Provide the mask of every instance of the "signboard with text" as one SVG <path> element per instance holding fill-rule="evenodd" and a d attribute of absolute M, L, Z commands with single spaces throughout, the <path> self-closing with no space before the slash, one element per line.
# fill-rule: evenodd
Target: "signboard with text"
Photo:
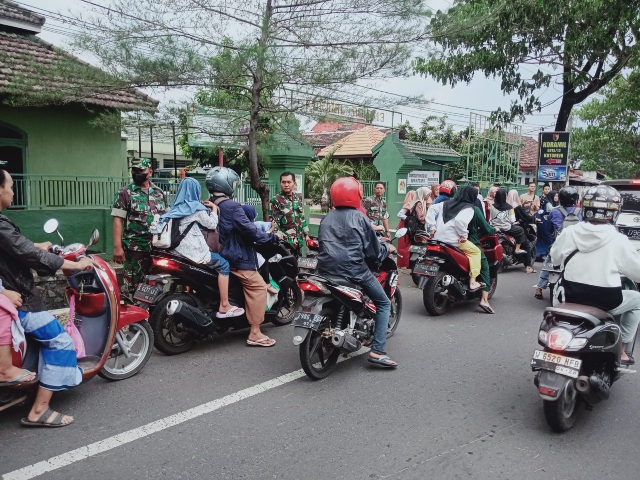
<path fill-rule="evenodd" d="M 570 132 L 540 132 L 539 137 L 538 168 L 538 180 L 550 182 L 553 181 L 566 181 L 568 168 L 568 158 L 569 152 Z"/>
<path fill-rule="evenodd" d="M 411 171 L 408 175 L 407 186 L 428 186 L 434 183 L 440 183 L 440 171 Z"/>

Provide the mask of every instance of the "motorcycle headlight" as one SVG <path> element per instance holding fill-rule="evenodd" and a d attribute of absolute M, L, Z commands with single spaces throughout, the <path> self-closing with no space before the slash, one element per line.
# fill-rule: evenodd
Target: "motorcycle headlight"
<path fill-rule="evenodd" d="M 573 339 L 573 335 L 570 331 L 563 328 L 553 328 L 548 331 L 547 343 L 548 347 L 554 350 L 565 350 L 569 345 Z"/>

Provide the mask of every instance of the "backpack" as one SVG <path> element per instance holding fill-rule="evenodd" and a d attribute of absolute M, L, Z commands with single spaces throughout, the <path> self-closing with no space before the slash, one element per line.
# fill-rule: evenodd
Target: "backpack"
<path fill-rule="evenodd" d="M 577 213 L 577 208 L 574 208 L 574 211 L 570 214 L 564 207 L 560 206 L 558 208 L 561 213 L 562 213 L 564 218 L 561 229 L 559 229 L 558 234 L 563 230 L 571 226 L 575 225 L 579 223 L 579 219 Z"/>
<path fill-rule="evenodd" d="M 416 213 L 416 209 L 417 203 L 412 208 L 408 214 L 405 220 L 405 226 L 408 230 L 408 234 L 412 237 L 419 232 L 425 231 L 425 224 L 420 221 Z"/>
<path fill-rule="evenodd" d="M 179 226 L 182 218 L 174 218 L 160 221 L 155 225 L 150 228 L 152 235 L 152 246 L 161 249 L 175 249 L 186 236 L 197 221 L 189 224 L 182 233 L 180 233 Z"/>
<path fill-rule="evenodd" d="M 206 242 L 209 247 L 209 250 L 214 253 L 220 253 L 223 247 L 220 243 L 219 238 L 219 229 L 217 228 L 214 230 L 208 230 L 203 233 Z M 216 197 L 213 201 L 214 204 L 218 206 L 223 202 L 230 199 L 224 197 Z"/>

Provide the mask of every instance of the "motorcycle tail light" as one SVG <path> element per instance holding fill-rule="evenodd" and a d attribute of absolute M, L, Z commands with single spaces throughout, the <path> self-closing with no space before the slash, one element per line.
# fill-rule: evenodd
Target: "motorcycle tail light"
<path fill-rule="evenodd" d="M 554 350 L 565 350 L 569 345 L 573 339 L 573 336 L 571 332 L 565 329 L 561 328 L 554 328 L 549 331 L 548 336 L 548 347 Z"/>
<path fill-rule="evenodd" d="M 319 292 L 320 290 L 318 287 L 307 281 L 303 281 L 298 283 L 299 286 L 301 290 L 305 291 L 314 292 Z"/>
<path fill-rule="evenodd" d="M 541 386 L 540 388 L 539 386 L 539 393 L 545 395 L 552 397 L 555 397 L 557 394 L 557 390 L 556 390 Z"/>
<path fill-rule="evenodd" d="M 299 284 L 301 290 L 304 290 L 312 292 L 319 292 L 327 295 L 331 293 L 329 289 L 324 285 L 320 282 L 308 278 L 304 281 L 308 286 L 303 288 L 302 284 Z"/>
<path fill-rule="evenodd" d="M 163 258 L 157 259 L 159 258 L 154 258 L 153 261 L 154 266 L 156 266 L 164 269 L 173 270 L 178 270 L 181 268 L 180 267 L 177 262 L 174 261 L 170 259 Z"/>

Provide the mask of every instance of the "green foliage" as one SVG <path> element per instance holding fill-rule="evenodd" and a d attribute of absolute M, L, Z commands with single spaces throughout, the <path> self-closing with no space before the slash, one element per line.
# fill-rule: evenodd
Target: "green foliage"
<path fill-rule="evenodd" d="M 345 165 L 350 168 L 352 172 L 356 175 L 358 179 L 362 181 L 375 180 L 379 180 L 379 172 L 373 164 L 371 160 L 359 159 L 361 160 L 348 160 L 344 161 Z"/>
<path fill-rule="evenodd" d="M 337 178 L 353 174 L 353 170 L 347 165 L 342 162 L 333 159 L 333 152 L 321 159 L 309 164 L 305 170 L 306 181 L 307 185 L 307 196 L 310 197 L 314 204 L 320 203 L 321 207 L 324 212 L 328 211 L 330 202 L 329 193 L 332 184 Z"/>
<path fill-rule="evenodd" d="M 636 68 L 625 76 L 619 76 L 603 89 L 601 98 L 595 99 L 578 109 L 577 116 L 587 126 L 572 129 L 571 154 L 572 161 L 581 160 L 580 169 L 585 170 L 601 170 L 610 178 L 634 178 L 640 167 L 640 68 Z"/>
<path fill-rule="evenodd" d="M 455 85 L 469 82 L 477 72 L 482 72 L 487 78 L 500 77 L 502 91 L 506 94 L 515 94 L 519 99 L 513 101 L 509 110 L 493 112 L 500 121 L 509 121 L 540 110 L 539 89 L 546 89 L 556 82 L 561 86 L 562 98 L 555 130 L 564 130 L 573 106 L 579 104 L 613 79 L 639 51 L 640 0 L 570 0 L 551 5 L 547 2 L 531 0 L 458 0 L 448 11 L 437 11 L 430 24 L 430 34 L 436 46 L 427 56 L 416 59 L 413 65 L 416 73 L 430 76 L 444 84 Z"/>

